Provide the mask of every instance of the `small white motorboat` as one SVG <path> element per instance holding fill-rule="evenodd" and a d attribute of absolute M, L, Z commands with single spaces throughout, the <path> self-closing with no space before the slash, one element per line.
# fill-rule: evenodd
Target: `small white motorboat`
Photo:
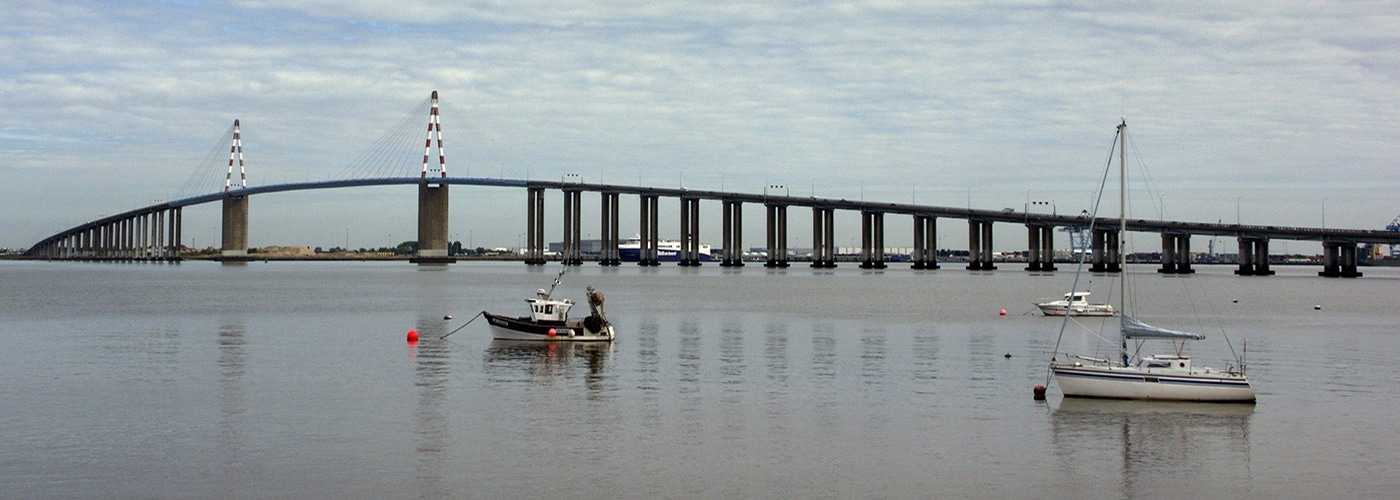
<path fill-rule="evenodd" d="M 1099 304 L 1089 303 L 1087 299 L 1090 291 L 1066 293 L 1063 298 L 1059 300 L 1040 302 L 1035 304 L 1045 316 L 1063 316 L 1067 313 L 1071 316 L 1113 316 L 1116 312 L 1111 304 Z"/>
<path fill-rule="evenodd" d="M 565 271 L 560 271 L 549 291 L 538 289 L 536 297 L 525 299 L 530 305 L 531 315 L 523 317 L 510 317 L 482 311 L 482 315 L 486 318 L 494 339 L 536 341 L 612 341 L 615 337 L 614 328 L 606 318 L 603 309 L 604 295 L 591 287 L 587 287 L 587 297 L 591 314 L 583 319 L 568 319 L 568 313 L 575 303 L 568 299 L 561 300 L 552 298 L 554 287 L 558 285 Z"/>

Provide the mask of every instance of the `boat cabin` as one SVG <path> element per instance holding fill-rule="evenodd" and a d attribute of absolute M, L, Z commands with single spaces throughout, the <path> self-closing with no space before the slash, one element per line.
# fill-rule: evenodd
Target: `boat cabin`
<path fill-rule="evenodd" d="M 565 321 L 569 311 L 574 304 L 570 299 L 558 300 L 551 299 L 548 293 L 541 289 L 537 291 L 537 297 L 525 299 L 530 304 L 531 312 L 531 316 L 534 321 Z"/>
<path fill-rule="evenodd" d="M 1188 356 L 1170 354 L 1168 355 L 1151 355 L 1140 358 L 1136 364 L 1136 366 L 1149 369 L 1178 370 L 1187 372 L 1191 372 L 1191 362 Z"/>

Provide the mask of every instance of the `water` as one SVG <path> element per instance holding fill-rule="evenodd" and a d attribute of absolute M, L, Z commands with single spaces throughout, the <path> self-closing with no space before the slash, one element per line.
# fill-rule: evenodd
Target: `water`
<path fill-rule="evenodd" d="M 1393 432 L 1393 362 L 1400 353 L 1400 269 L 1367 268 L 1363 279 L 1318 279 L 1315 268 L 1278 268 L 1279 276 L 1241 279 L 1224 267 L 1205 267 L 1190 277 L 1159 276 L 1150 267 L 1132 268 L 1148 321 L 1185 329 L 1203 325 L 1209 338 L 1190 349 L 1199 364 L 1222 366 L 1230 354 L 1221 327 L 1237 350 L 1247 343 L 1256 407 L 1063 401 L 1052 386 L 1048 403 L 1031 400 L 1060 321 L 1028 313 L 1034 299 L 1062 295 L 1074 274 L 1032 275 L 1009 263 L 996 272 L 968 272 L 951 263 L 938 271 L 862 271 L 847 263 L 834 271 L 698 268 L 583 267 L 566 275 L 558 293 L 581 301 L 586 284 L 602 290 L 620 339 L 611 345 L 526 345 L 492 342 L 481 320 L 439 341 L 481 309 L 523 315 L 525 296 L 550 283 L 559 268 L 476 262 L 427 269 L 402 263 L 99 264 L 0 262 L 0 402 L 0 487 L 4 497 L 605 497 L 640 498 L 791 497 L 803 498 L 930 497 L 1392 496 L 1399 487 L 1400 435 Z M 1064 336 L 1067 350 L 1092 353 L 1099 324 L 1091 319 Z M 1109 277 L 1096 276 L 1093 298 L 1107 298 Z M 416 348 L 403 341 L 410 327 L 423 333 Z"/>

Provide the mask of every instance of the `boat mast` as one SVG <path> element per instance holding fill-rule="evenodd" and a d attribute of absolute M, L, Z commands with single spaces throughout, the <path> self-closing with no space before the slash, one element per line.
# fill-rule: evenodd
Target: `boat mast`
<path fill-rule="evenodd" d="M 1126 337 L 1122 330 L 1121 323 L 1127 316 L 1126 281 L 1127 277 L 1126 256 L 1126 170 L 1125 166 L 1126 132 L 1126 119 L 1121 119 L 1118 127 L 1120 166 L 1120 230 L 1118 234 L 1118 240 L 1119 252 L 1118 256 L 1120 273 L 1120 299 L 1124 306 L 1124 310 L 1120 312 L 1120 357 L 1123 366 L 1128 366 L 1128 361 Z"/>

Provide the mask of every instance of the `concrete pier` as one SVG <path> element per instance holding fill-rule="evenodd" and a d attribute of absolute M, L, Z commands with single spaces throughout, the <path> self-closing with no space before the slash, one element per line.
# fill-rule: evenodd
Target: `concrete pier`
<path fill-rule="evenodd" d="M 860 268 L 865 269 L 882 269 L 886 268 L 884 249 L 885 249 L 884 240 L 883 213 L 874 211 L 862 211 L 862 251 Z"/>
<path fill-rule="evenodd" d="M 248 255 L 248 217 L 249 211 L 248 196 L 225 194 L 223 200 L 221 258 L 225 260 L 248 260 Z"/>
<path fill-rule="evenodd" d="M 1234 273 L 1241 276 L 1268 276 L 1276 273 L 1269 268 L 1269 259 L 1268 255 L 1269 240 L 1262 238 L 1240 237 L 1238 241 L 1239 249 L 1238 268 Z"/>
<path fill-rule="evenodd" d="M 424 179 L 418 186 L 418 211 L 417 236 L 418 248 L 415 256 L 410 262 L 421 264 L 440 264 L 456 262 L 455 258 L 448 255 L 449 199 L 449 186 L 445 184 L 430 184 Z"/>
<path fill-rule="evenodd" d="M 1196 271 L 1191 267 L 1190 234 L 1162 233 L 1161 266 L 1157 273 L 1168 274 L 1190 274 Z"/>
<path fill-rule="evenodd" d="M 1038 272 L 1052 272 L 1058 269 L 1054 266 L 1054 254 L 1053 241 L 1054 227 L 1040 224 L 1028 224 L 1028 264 L 1027 271 Z"/>
<path fill-rule="evenodd" d="M 787 206 L 775 204 L 765 204 L 767 215 L 767 258 L 765 264 L 765 268 L 789 268 L 787 241 Z"/>
<path fill-rule="evenodd" d="M 659 238 L 658 233 L 659 195 L 641 194 L 640 199 L 640 245 L 638 266 L 659 266 L 658 251 Z"/>
<path fill-rule="evenodd" d="M 680 258 L 679 265 L 685 267 L 693 267 L 702 265 L 699 255 L 700 223 L 699 198 L 681 197 L 680 202 L 681 206 L 680 217 Z"/>
<path fill-rule="evenodd" d="M 603 266 L 620 266 L 618 227 L 619 217 L 618 205 L 619 193 L 613 192 L 601 192 L 601 216 L 600 227 L 601 237 L 600 241 L 601 245 L 599 264 Z"/>
<path fill-rule="evenodd" d="M 1323 241 L 1324 270 L 1317 274 L 1324 277 L 1339 277 L 1354 278 L 1361 277 L 1362 273 L 1357 270 L 1357 244 L 1353 242 L 1333 241 Z"/>
<path fill-rule="evenodd" d="M 914 250 L 911 255 L 912 269 L 939 269 L 937 262 L 936 217 L 929 215 L 918 214 L 913 217 Z"/>
<path fill-rule="evenodd" d="M 721 263 L 721 267 L 744 267 L 743 257 L 742 234 L 742 202 L 730 200 L 723 200 L 722 205 L 723 219 L 722 234 L 724 258 Z"/>
<path fill-rule="evenodd" d="M 575 266 L 582 264 L 581 251 L 581 191 L 566 188 L 562 191 L 564 196 L 563 209 L 563 245 L 562 260 L 564 265 Z"/>
<path fill-rule="evenodd" d="M 1090 271 L 1097 273 L 1117 273 L 1122 271 L 1120 255 L 1121 249 L 1119 231 L 1115 229 L 1095 228 L 1092 234 L 1092 262 Z"/>
<path fill-rule="evenodd" d="M 547 245 L 544 239 L 544 206 L 545 188 L 527 188 L 527 239 L 524 263 L 528 265 L 542 265 L 546 263 L 545 256 L 545 249 Z"/>
<path fill-rule="evenodd" d="M 969 219 L 969 241 L 968 270 L 993 270 L 997 269 L 992 260 L 993 250 L 992 221 Z"/>
<path fill-rule="evenodd" d="M 811 268 L 836 268 L 834 249 L 834 209 L 827 207 L 813 207 L 813 243 Z"/>

